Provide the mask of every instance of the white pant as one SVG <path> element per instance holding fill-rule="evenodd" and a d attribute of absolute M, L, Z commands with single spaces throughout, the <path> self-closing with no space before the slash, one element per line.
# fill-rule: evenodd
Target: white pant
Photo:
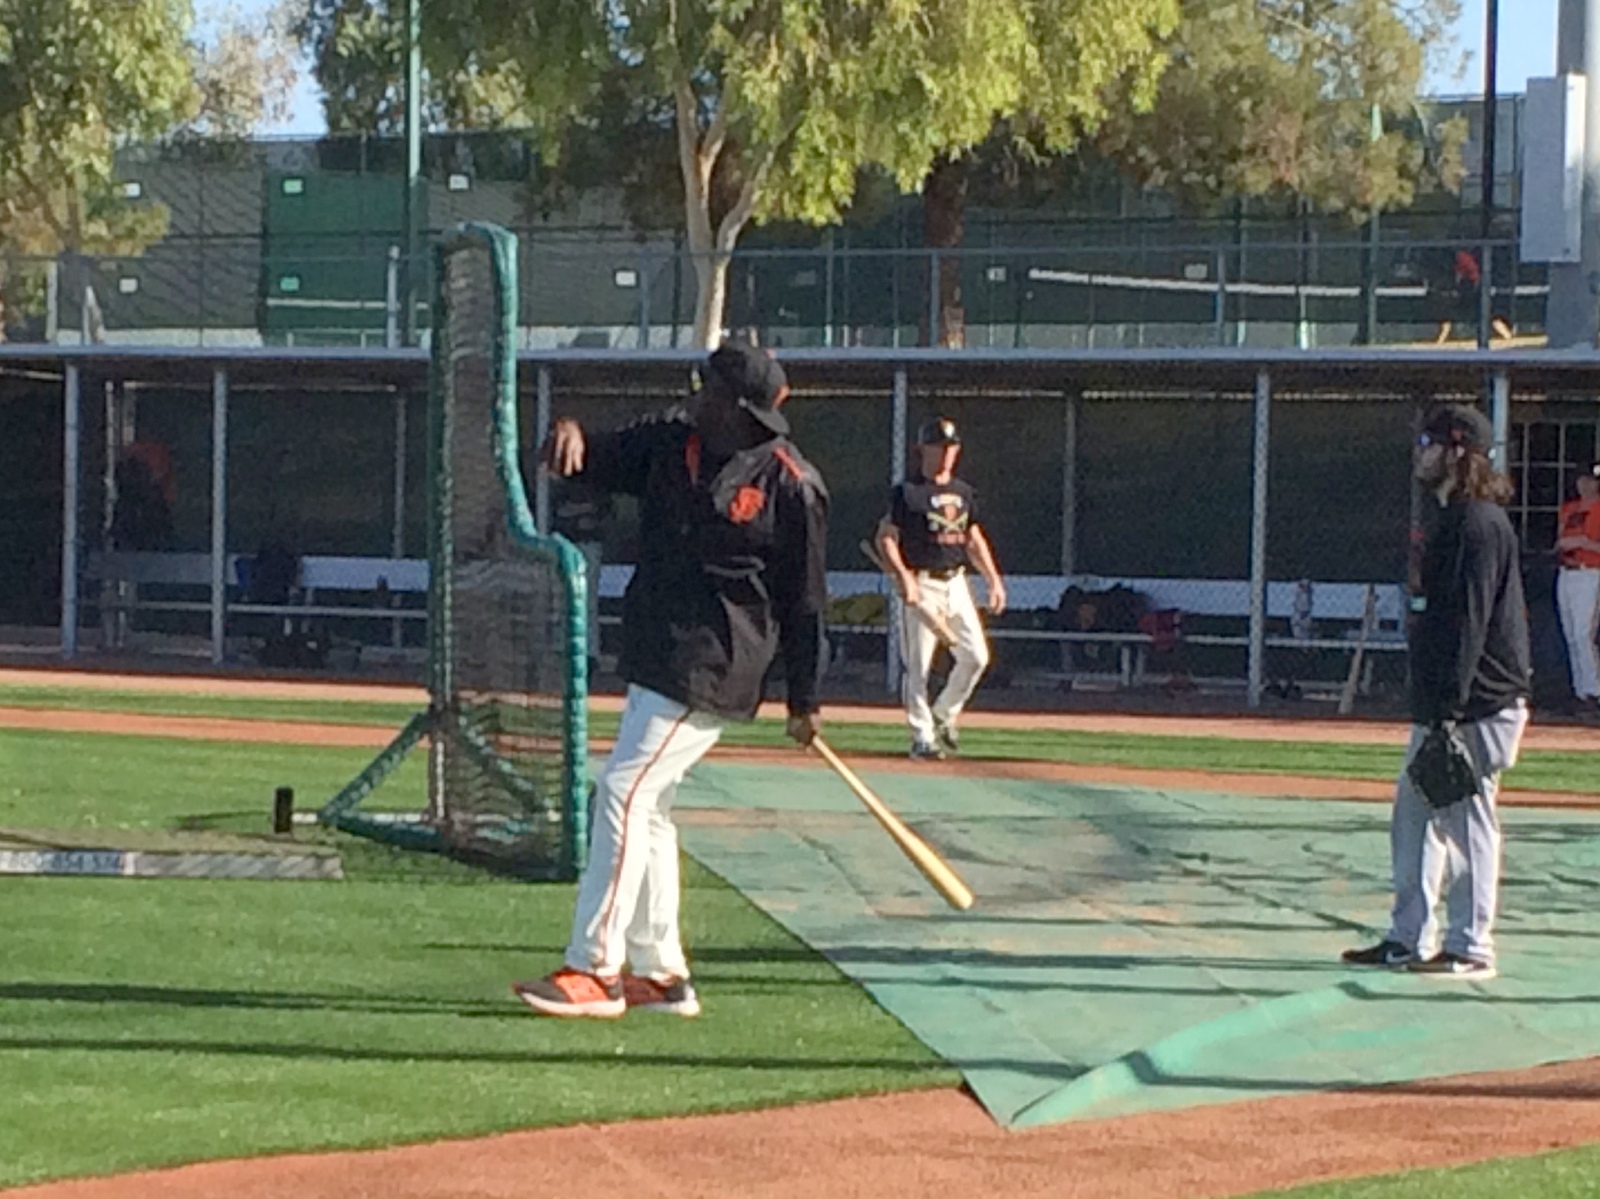
<path fill-rule="evenodd" d="M 1391 847 L 1395 898 L 1388 940 L 1396 941 L 1422 956 L 1431 956 L 1437 936 L 1441 902 L 1448 908 L 1448 926 L 1441 946 L 1446 952 L 1492 963 L 1495 957 L 1493 927 L 1497 912 L 1502 850 L 1500 827 L 1495 803 L 1502 771 L 1515 764 L 1529 713 L 1521 703 L 1479 721 L 1461 724 L 1458 729 L 1480 777 L 1476 795 L 1445 808 L 1435 808 L 1421 795 L 1402 767 L 1391 821 Z M 1420 745 L 1426 730 L 1414 725 L 1406 756 L 1407 765 Z"/>
<path fill-rule="evenodd" d="M 1574 692 L 1579 699 L 1600 697 L 1600 661 L 1597 657 L 1596 637 L 1600 629 L 1600 569 L 1563 569 L 1558 572 L 1556 594 L 1563 634 L 1568 650 L 1569 668 Z"/>
<path fill-rule="evenodd" d="M 908 606 L 903 616 L 903 700 L 913 737 L 919 742 L 933 742 L 936 722 L 954 724 L 972 694 L 989 662 L 989 650 L 983 627 L 964 572 L 949 579 L 938 579 L 922 571 L 916 574 L 922 608 L 943 617 L 957 640 L 953 652 L 954 663 L 942 692 L 930 706 L 928 692 L 928 674 L 940 639 Z"/>
<path fill-rule="evenodd" d="M 635 975 L 660 979 L 689 976 L 679 930 L 679 867 L 677 831 L 669 813 L 678 783 L 718 740 L 723 726 L 719 718 L 691 710 L 651 690 L 630 685 L 616 744 L 600 776 L 593 801 L 589 856 L 580 881 L 571 939 L 564 958 L 568 967 L 608 977 L 617 976 L 626 961 Z"/>

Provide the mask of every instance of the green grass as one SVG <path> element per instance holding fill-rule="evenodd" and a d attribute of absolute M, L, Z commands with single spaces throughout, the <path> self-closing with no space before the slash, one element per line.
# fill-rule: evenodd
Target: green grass
<path fill-rule="evenodd" d="M 293 786 L 298 808 L 314 809 L 333 796 L 371 760 L 374 750 L 211 742 L 0 729 L 0 827 L 83 829 L 225 827 L 234 831 L 267 832 L 276 787 Z M 424 761 L 414 753 L 374 797 L 416 809 L 425 797 Z"/>
<path fill-rule="evenodd" d="M 1436 1199 L 1442 1195 L 1454 1199 L 1591 1199 L 1600 1194 L 1600 1146 L 1523 1158 L 1505 1159 L 1467 1167 L 1419 1171 L 1270 1192 L 1274 1199 Z"/>
<path fill-rule="evenodd" d="M 1399 769 L 1402 755 L 1399 747 L 1328 743 L 1248 741 L 1209 737 L 972 729 L 962 734 L 965 758 L 1068 762 L 1086 765 L 1122 765 L 1156 769 L 1285 774 L 1369 780 L 1393 780 Z M 92 711 L 138 711 L 156 714 L 377 725 L 398 728 L 416 709 L 404 705 L 358 702 L 273 700 L 199 695 L 85 691 L 70 688 L 0 687 L 0 705 Z M 1509 787 L 1582 794 L 1596 793 L 1596 755 L 1578 752 L 1531 751 L 1507 777 Z M 827 730 L 830 744 L 844 753 L 902 753 L 907 737 L 900 723 L 834 725 Z M 728 727 L 722 742 L 731 747 L 773 748 L 790 746 L 779 721 L 760 721 Z M 612 713 L 591 713 L 591 733 L 598 739 L 615 737 L 620 717 Z"/>
<path fill-rule="evenodd" d="M 106 691 L 69 687 L 11 686 L 0 688 L 0 707 L 144 714 L 155 716 L 176 716 L 399 727 L 423 705 L 347 700 L 294 700 L 183 693 L 127 691 Z"/>
<path fill-rule="evenodd" d="M 570 886 L 524 886 L 429 869 L 402 883 L 371 872 L 349 883 L 172 882 L 0 877 L 6 931 L 0 994 L 0 1186 L 218 1157 L 341 1146 L 371 1146 L 545 1125 L 744 1108 L 955 1083 L 959 1078 L 845 978 L 709 873 L 690 864 L 685 877 L 686 934 L 708 1010 L 698 1021 L 636 1017 L 612 1025 L 537 1021 L 509 997 L 507 981 L 551 969 L 567 936 L 573 896 Z M 0 822 L 80 827 L 175 828 L 232 817 L 264 828 L 272 786 L 286 781 L 322 796 L 366 761 L 366 752 L 13 732 L 0 734 Z M 471 877 L 479 886 L 448 885 L 450 877 Z"/>

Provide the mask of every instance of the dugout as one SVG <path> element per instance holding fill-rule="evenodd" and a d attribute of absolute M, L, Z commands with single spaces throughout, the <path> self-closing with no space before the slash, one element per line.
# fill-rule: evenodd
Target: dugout
<path fill-rule="evenodd" d="M 981 511 L 1013 586 L 1014 617 L 1000 626 L 1043 631 L 1070 580 L 1159 579 L 1198 596 L 1224 581 L 1239 589 L 1227 616 L 1190 624 L 1191 631 L 1226 630 L 1239 644 L 1218 648 L 1210 669 L 1260 688 L 1275 674 L 1266 638 L 1289 631 L 1278 589 L 1305 578 L 1328 584 L 1404 583 L 1412 512 L 1408 435 L 1419 408 L 1436 399 L 1501 395 L 1509 465 L 1520 479 L 1516 516 L 1530 561 L 1540 559 L 1571 457 L 1595 446 L 1600 356 L 1465 352 L 1369 353 L 795 350 L 782 353 L 798 397 L 791 409 L 797 439 L 826 475 L 834 498 L 830 567 L 850 587 L 867 569 L 855 546 L 875 523 L 917 423 L 937 413 L 957 419 L 967 440 L 962 472 L 979 488 Z M 0 346 L 0 425 L 22 466 L 0 481 L 0 621 L 11 643 L 44 642 L 54 653 L 98 652 L 106 627 L 98 581 L 83 575 L 108 526 L 107 462 L 138 432 L 158 438 L 171 453 L 176 486 L 170 552 L 218 559 L 185 592 L 189 608 L 137 614 L 133 626 L 215 659 L 230 657 L 241 595 L 235 560 L 286 530 L 297 553 L 349 560 L 412 561 L 423 556 L 425 354 L 406 350 L 44 348 Z M 687 352 L 525 352 L 519 369 L 525 444 L 551 416 L 572 415 L 600 428 L 682 397 L 695 356 Z M 378 620 L 344 631 L 391 648 L 420 645 L 421 626 Z M 624 504 L 605 531 L 607 563 L 632 561 L 634 521 Z M 1005 653 L 1019 667 L 1041 656 L 1042 647 L 1021 643 Z"/>

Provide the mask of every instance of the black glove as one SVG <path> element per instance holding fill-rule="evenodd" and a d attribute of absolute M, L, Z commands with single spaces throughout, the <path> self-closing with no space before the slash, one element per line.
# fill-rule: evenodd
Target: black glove
<path fill-rule="evenodd" d="M 1406 770 L 1410 779 L 1430 805 L 1436 808 L 1448 807 L 1477 794 L 1479 783 L 1476 768 L 1466 747 L 1453 723 L 1438 723 L 1430 726 Z"/>

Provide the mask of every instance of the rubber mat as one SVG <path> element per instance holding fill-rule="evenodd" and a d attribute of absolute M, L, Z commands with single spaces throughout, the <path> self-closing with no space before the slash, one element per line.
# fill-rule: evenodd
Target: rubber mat
<path fill-rule="evenodd" d="M 955 779 L 936 773 L 862 772 L 881 796 L 967 879 L 979 901 L 965 914 L 947 908 L 843 785 L 826 772 L 720 765 L 700 767 L 680 791 L 678 808 L 686 849 L 835 964 L 962 1073 L 997 1121 L 1019 1127 L 1315 1090 L 1366 1086 L 1600 1056 L 1600 813 L 1505 812 L 1507 858 L 1499 936 L 1501 979 L 1472 984 L 1343 968 L 1338 953 L 1384 930 L 1389 906 L 1388 809 L 1380 805 Z"/>

